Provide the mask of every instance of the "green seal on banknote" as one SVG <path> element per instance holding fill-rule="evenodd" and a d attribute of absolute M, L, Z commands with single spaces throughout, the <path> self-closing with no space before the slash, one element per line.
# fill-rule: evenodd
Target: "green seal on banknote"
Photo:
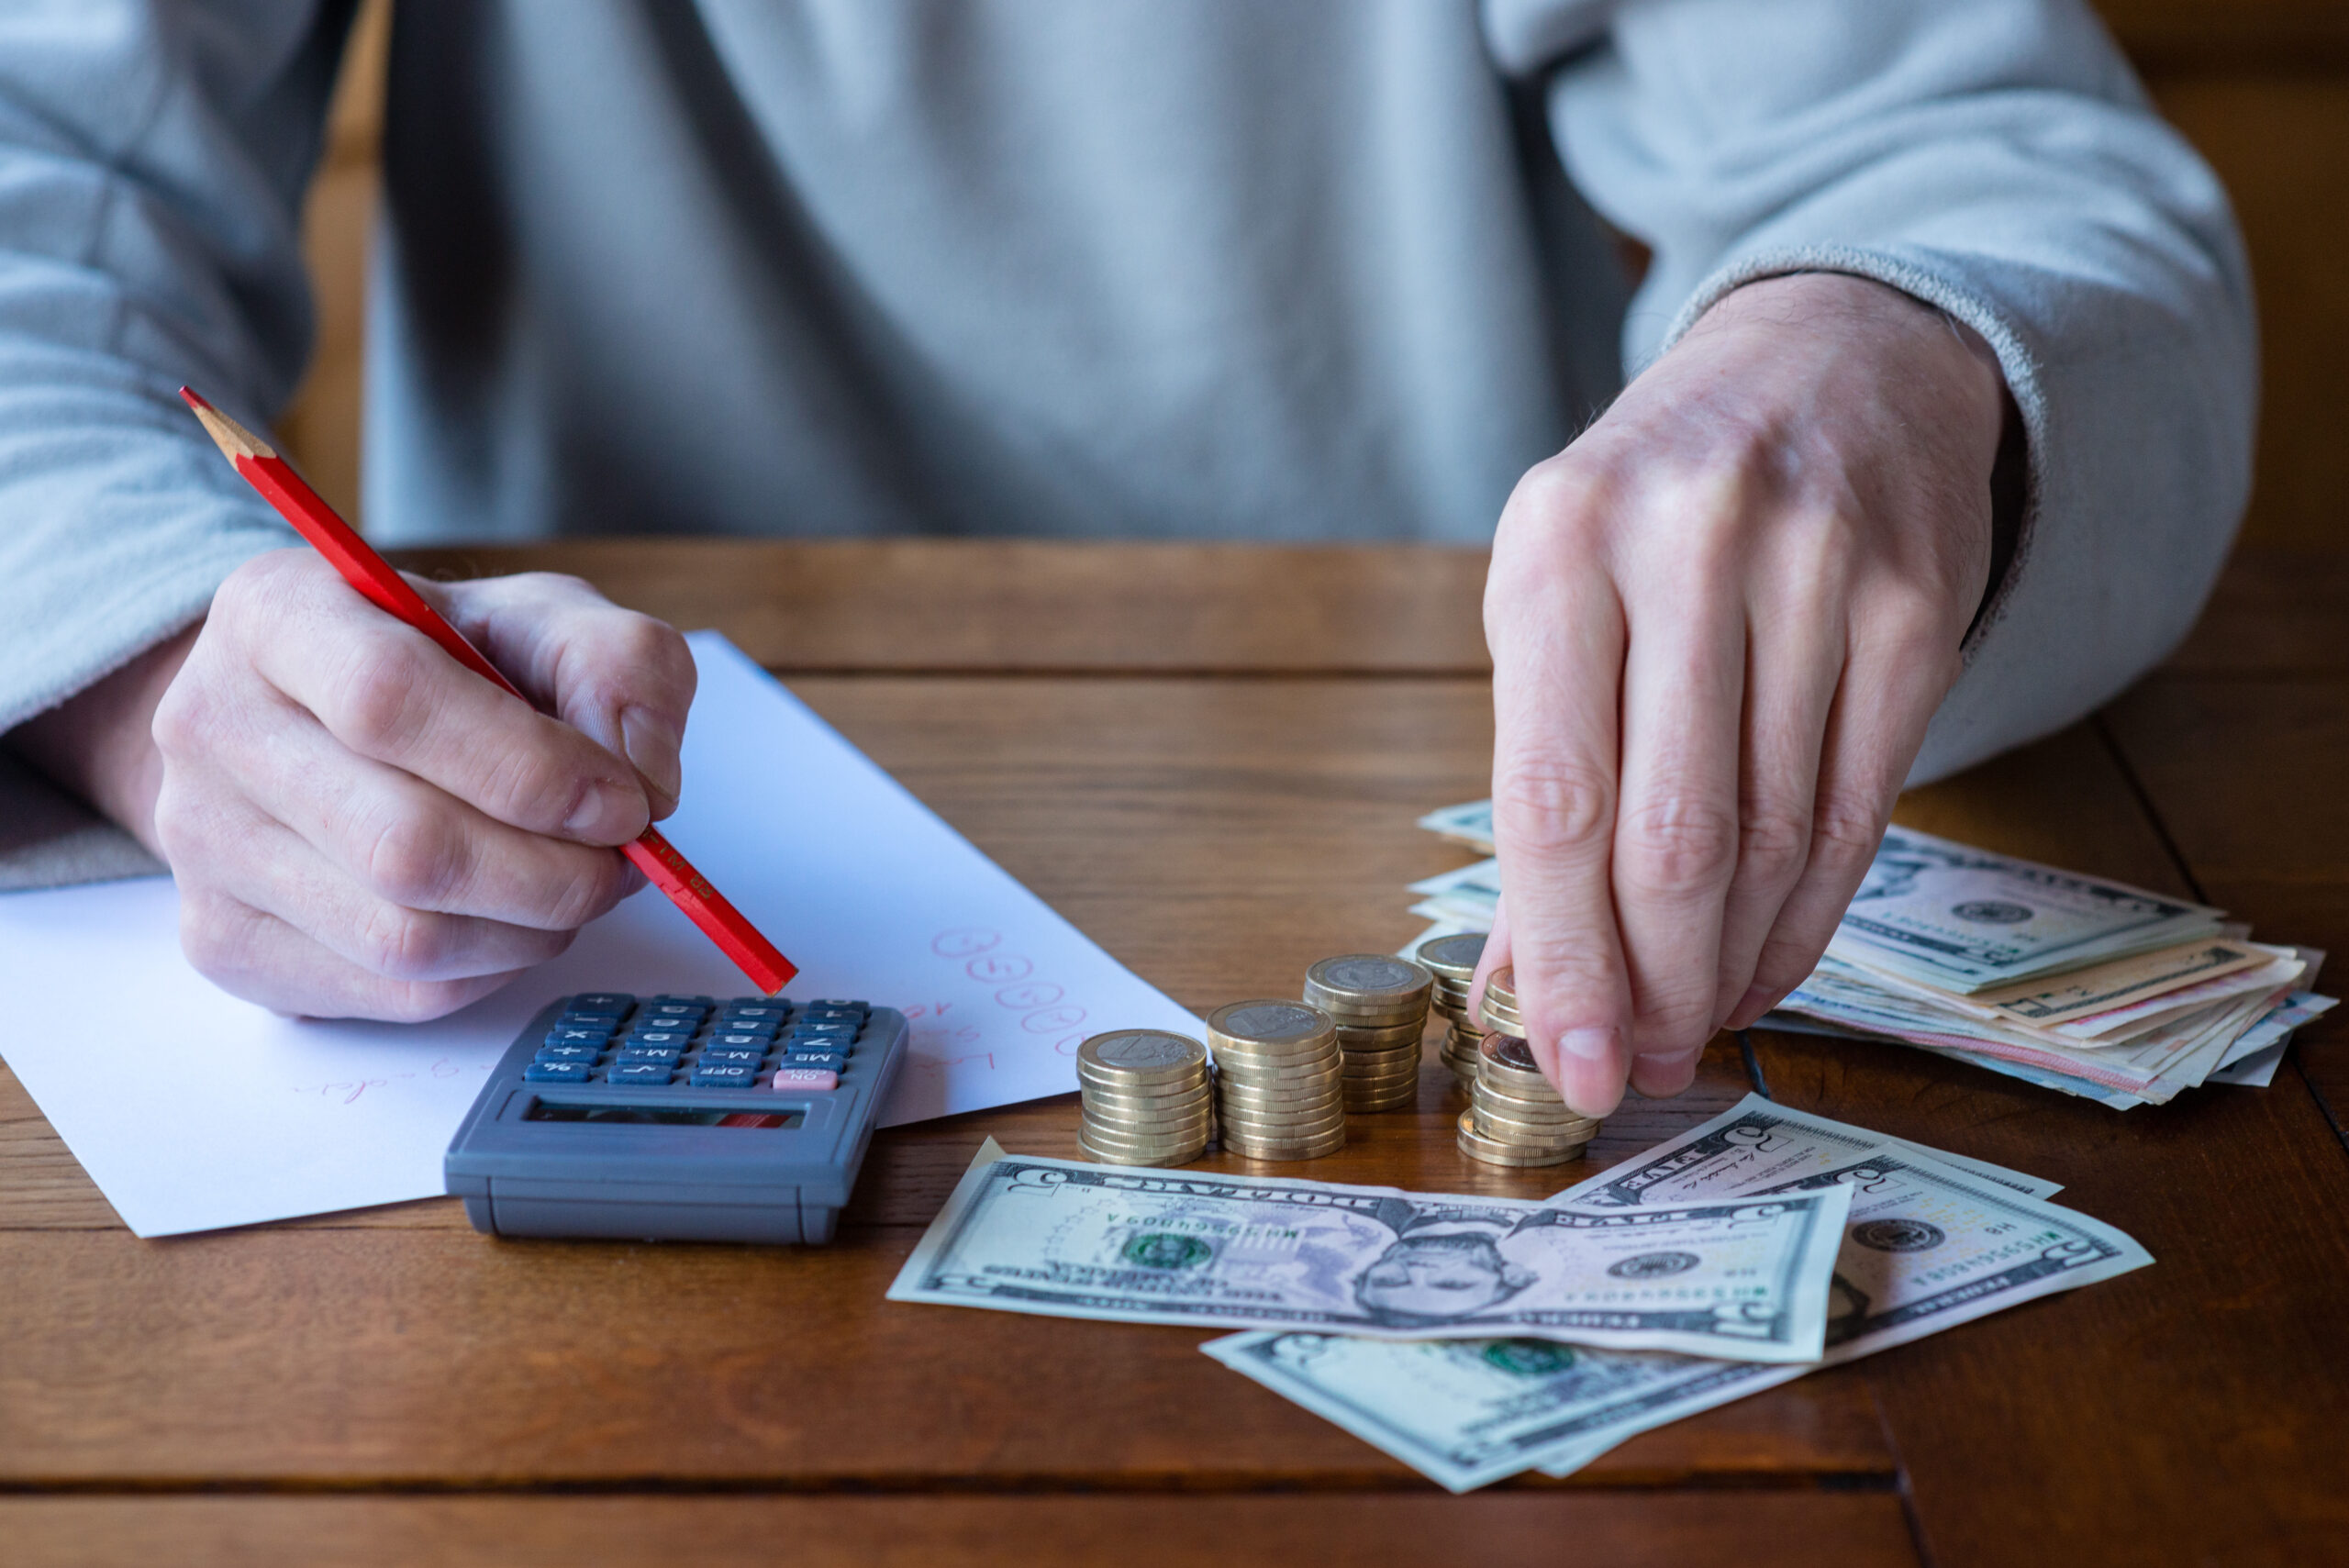
<path fill-rule="evenodd" d="M 1502 1373 L 1527 1378 L 1545 1378 L 1561 1373 L 1575 1365 L 1577 1356 L 1574 1348 L 1565 1344 L 1531 1339 L 1504 1339 L 1482 1342 L 1478 1347 L 1480 1360 Z"/>
<path fill-rule="evenodd" d="M 1141 1267 L 1171 1271 L 1197 1266 L 1211 1257 L 1213 1250 L 1208 1243 L 1194 1237 L 1167 1233 L 1146 1233 L 1129 1238 L 1119 1251 L 1124 1262 Z"/>

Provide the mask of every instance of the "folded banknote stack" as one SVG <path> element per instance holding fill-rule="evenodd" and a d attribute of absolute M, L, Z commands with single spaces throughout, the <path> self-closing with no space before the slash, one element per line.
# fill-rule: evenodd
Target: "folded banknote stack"
<path fill-rule="evenodd" d="M 2295 1029 L 2336 1004 L 2312 989 L 2324 955 L 2315 949 L 2256 941 L 2216 908 L 1984 851 L 1898 827 L 1889 829 L 1818 969 L 1764 1021 L 1764 1027 L 1898 1041 L 2121 1108 L 2164 1102 L 2205 1081 L 2265 1086 Z M 1438 923 L 1428 934 L 1488 929 L 1500 893 L 1497 862 L 1489 859 L 1415 884 L 1416 912 Z M 1489 801 L 1432 812 L 1420 825 L 1487 853 L 1493 845 Z"/>

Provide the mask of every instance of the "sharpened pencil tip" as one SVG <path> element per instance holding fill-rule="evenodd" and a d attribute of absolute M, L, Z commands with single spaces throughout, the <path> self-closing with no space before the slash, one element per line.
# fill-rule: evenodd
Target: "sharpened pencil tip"
<path fill-rule="evenodd" d="M 259 460 L 277 457 L 274 450 L 239 424 L 217 409 L 207 400 L 183 385 L 180 395 L 232 465 L 240 456 Z"/>

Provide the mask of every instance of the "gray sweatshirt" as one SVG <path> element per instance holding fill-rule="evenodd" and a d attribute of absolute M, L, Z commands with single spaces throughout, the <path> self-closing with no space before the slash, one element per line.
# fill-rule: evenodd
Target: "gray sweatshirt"
<path fill-rule="evenodd" d="M 2247 270 L 2221 190 L 2156 117 L 2097 22 L 2074 0 L 401 0 L 395 17 L 367 395 L 366 522 L 387 543 L 649 532 L 775 537 L 925 534 L 1483 542 L 1522 470 L 1553 453 L 1722 292 L 1771 272 L 1821 268 L 1874 277 L 1947 309 L 1995 346 L 2028 433 L 2031 495 L 2017 549 L 1918 763 L 1926 779 L 2065 724 L 2114 693 L 2185 633 L 2224 554 L 2247 489 L 2256 370 Z M 239 561 L 290 538 L 217 457 L 172 395 L 185 381 L 254 424 L 284 407 L 312 335 L 295 221 L 351 6 L 348 0 L 61 0 L 0 9 L 0 730 L 65 698 L 194 619 Z M 1653 252 L 1635 290 L 1608 224 Z"/>

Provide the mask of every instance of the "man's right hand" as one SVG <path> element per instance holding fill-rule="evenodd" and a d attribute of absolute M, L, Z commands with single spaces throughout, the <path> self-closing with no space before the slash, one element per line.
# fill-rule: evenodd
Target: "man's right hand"
<path fill-rule="evenodd" d="M 564 949 L 579 928 L 643 884 L 617 849 L 675 806 L 679 751 L 696 674 L 685 640 L 666 625 L 612 605 L 578 580 L 542 573 L 417 588 L 546 713 L 533 709 L 461 666 L 429 639 L 366 602 L 313 551 L 288 549 L 257 558 L 229 578 L 151 712 L 152 756 L 140 760 L 120 734 L 144 716 L 142 703 L 96 690 L 26 727 L 27 750 L 160 848 L 179 883 L 184 945 L 193 964 L 224 988 L 283 1013 L 420 1021 L 455 1010 Z M 122 777 L 144 762 L 152 779 L 151 821 L 138 820 L 139 789 L 85 776 L 92 754 Z M 87 699 L 103 722 L 77 724 L 70 709 Z"/>

